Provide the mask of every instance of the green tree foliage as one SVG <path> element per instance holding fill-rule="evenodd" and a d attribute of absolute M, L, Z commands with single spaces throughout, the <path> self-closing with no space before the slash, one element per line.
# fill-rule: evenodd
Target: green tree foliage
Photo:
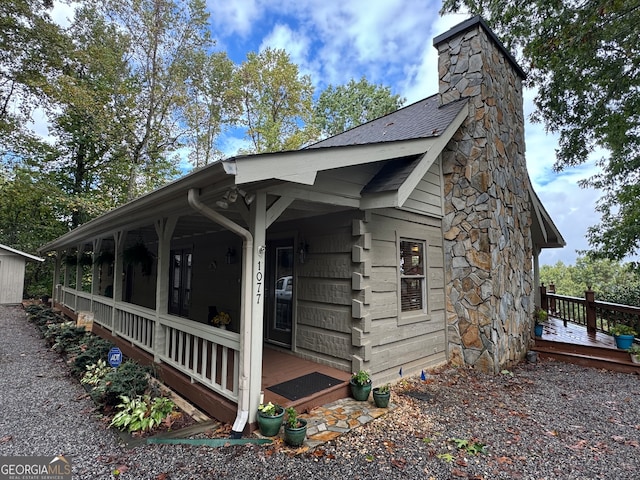
<path fill-rule="evenodd" d="M 522 52 L 522 63 L 529 71 L 527 85 L 539 89 L 535 101 L 537 108 L 536 120 L 544 122 L 549 131 L 560 134 L 559 149 L 557 153 L 556 169 L 583 164 L 591 153 L 604 149 L 607 155 L 599 161 L 600 173 L 585 181 L 584 185 L 603 189 L 604 195 L 597 207 L 602 215 L 600 224 L 589 229 L 588 238 L 596 256 L 619 260 L 640 249 L 640 27 L 640 0 L 587 0 L 578 2 L 538 0 L 523 2 L 512 0 L 444 0 L 442 12 L 455 12 L 464 8 L 475 14 L 482 14 L 506 42 L 512 51 Z"/>
<path fill-rule="evenodd" d="M 189 101 L 185 104 L 183 110 L 184 120 L 190 129 L 185 142 L 189 150 L 189 158 L 193 166 L 197 168 L 208 164 L 223 156 L 217 147 L 217 140 L 225 124 L 234 124 L 239 115 L 239 105 L 232 93 L 234 64 L 223 51 L 210 54 L 205 52 L 200 52 L 193 57 L 190 67 L 191 78 L 187 85 Z"/>
<path fill-rule="evenodd" d="M 55 175 L 55 182 L 67 196 L 68 211 L 71 215 L 71 227 L 77 226 L 104 211 L 123 203 L 127 198 L 126 177 L 121 174 L 128 171 L 128 159 L 122 147 L 129 129 L 133 128 L 134 118 L 129 112 L 136 93 L 129 71 L 127 60 L 127 40 L 114 26 L 106 24 L 92 6 L 78 9 L 74 21 L 67 33 L 69 44 L 61 73 L 42 88 L 50 102 L 49 117 L 51 124 L 50 130 L 57 140 L 56 144 L 57 154 L 51 157 L 47 166 Z"/>
<path fill-rule="evenodd" d="M 60 47 L 61 31 L 49 18 L 48 10 L 52 7 L 52 0 L 5 0 L 0 3 L 0 130 L 3 146 L 7 143 L 7 135 L 14 135 L 22 123 L 30 119 L 33 108 L 41 103 L 42 99 L 33 95 L 33 88 L 45 82 L 56 64 L 55 59 L 60 57 Z"/>
<path fill-rule="evenodd" d="M 315 105 L 313 121 L 315 126 L 321 133 L 322 138 L 335 135 L 361 124 L 383 116 L 396 110 L 403 105 L 406 99 L 391 93 L 391 89 L 387 86 L 371 84 L 364 76 L 357 82 L 352 79 L 345 85 L 336 86 L 330 85 L 321 93 Z"/>
<path fill-rule="evenodd" d="M 102 0 L 101 11 L 106 18 L 121 29 L 128 39 L 128 51 L 132 85 L 136 92 L 133 101 L 127 103 L 128 114 L 133 119 L 123 137 L 123 153 L 128 158 L 127 183 L 127 198 L 131 199 L 140 194 L 156 188 L 166 182 L 167 178 L 177 174 L 178 157 L 177 152 L 183 145 L 183 137 L 186 133 L 181 109 L 190 101 L 187 86 L 190 81 L 190 69 L 195 57 L 212 45 L 208 29 L 208 14 L 203 0 L 188 0 L 181 2 L 170 0 Z"/>
<path fill-rule="evenodd" d="M 249 153 L 272 152 L 297 149 L 317 136 L 310 124 L 313 111 L 313 87 L 309 76 L 299 74 L 298 66 L 291 62 L 289 55 L 284 50 L 268 48 L 259 53 L 251 52 L 247 55 L 247 60 L 240 65 L 234 76 L 234 98 L 241 103 L 242 113 L 240 124 L 247 128 L 246 133 L 252 144 Z"/>
<path fill-rule="evenodd" d="M 564 295 L 584 298 L 584 293 L 589 287 L 596 293 L 596 299 L 600 300 L 633 305 L 640 305 L 640 298 L 637 294 L 640 290 L 640 275 L 631 263 L 622 263 L 605 259 L 594 259 L 589 256 L 577 258 L 575 265 L 566 265 L 562 262 L 558 262 L 554 265 L 543 265 L 540 269 L 540 282 L 547 286 L 554 284 L 556 293 Z"/>

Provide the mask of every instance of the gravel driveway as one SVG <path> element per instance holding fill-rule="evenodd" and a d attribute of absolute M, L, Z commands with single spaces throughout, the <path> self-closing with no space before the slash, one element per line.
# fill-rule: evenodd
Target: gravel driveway
<path fill-rule="evenodd" d="M 293 452 L 279 445 L 269 447 L 253 445 L 217 448 L 181 445 L 149 445 L 128 449 L 121 445 L 118 435 L 107 429 L 93 414 L 93 405 L 79 384 L 68 375 L 68 368 L 58 355 L 48 350 L 21 308 L 0 306 L 0 401 L 3 416 L 0 425 L 0 455 L 63 455 L 72 457 L 74 479 L 110 479 L 117 468 L 121 479 L 150 479 L 322 479 L 600 479 L 623 480 L 636 478 L 640 469 L 640 381 L 637 375 L 621 374 L 552 362 L 520 365 L 511 372 L 490 377 L 467 369 L 446 368 L 429 374 L 425 382 L 415 378 L 403 380 L 394 387 L 392 400 L 398 405 L 393 412 L 312 451 Z"/>

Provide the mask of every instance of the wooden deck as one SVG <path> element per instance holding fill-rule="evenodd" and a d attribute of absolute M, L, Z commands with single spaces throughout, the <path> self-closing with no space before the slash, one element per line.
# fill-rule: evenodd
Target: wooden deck
<path fill-rule="evenodd" d="M 588 333 L 585 326 L 569 323 L 565 327 L 563 321 L 550 316 L 544 328 L 543 336 L 535 339 L 535 349 L 542 358 L 549 358 L 596 368 L 601 368 L 626 373 L 633 373 L 640 374 L 640 366 L 632 362 L 628 352 L 618 349 L 612 336 L 599 332 L 592 334 Z"/>

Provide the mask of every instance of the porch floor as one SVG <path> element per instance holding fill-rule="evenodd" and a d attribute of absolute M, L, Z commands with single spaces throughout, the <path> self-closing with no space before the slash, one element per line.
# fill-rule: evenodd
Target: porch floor
<path fill-rule="evenodd" d="M 586 326 L 570 323 L 565 327 L 563 321 L 557 318 L 550 316 L 544 328 L 542 339 L 554 342 L 569 343 L 576 345 L 589 346 L 604 348 L 616 349 L 615 341 L 613 337 L 602 332 L 597 332 L 594 334 L 588 334 Z"/>
<path fill-rule="evenodd" d="M 283 350 L 265 345 L 263 351 L 262 388 L 264 395 L 264 401 L 276 403 L 285 407 L 292 406 L 301 412 L 307 412 L 316 407 L 350 396 L 349 383 L 351 373 L 340 370 L 295 356 Z M 318 372 L 344 381 L 330 388 L 296 400 L 290 400 L 271 391 L 267 388 L 314 372 Z"/>
<path fill-rule="evenodd" d="M 628 352 L 617 348 L 613 337 L 601 332 L 593 334 L 588 333 L 586 327 L 568 322 L 566 328 L 562 320 L 550 316 L 544 327 L 543 336 L 535 338 L 534 350 L 538 352 L 542 358 L 550 358 L 561 361 L 597 368 L 601 368 L 626 373 L 633 373 L 640 374 L 640 366 L 632 362 Z"/>

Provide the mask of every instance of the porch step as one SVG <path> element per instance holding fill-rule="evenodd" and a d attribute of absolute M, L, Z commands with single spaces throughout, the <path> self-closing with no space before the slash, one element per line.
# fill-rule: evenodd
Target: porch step
<path fill-rule="evenodd" d="M 544 340 L 536 338 L 533 350 L 537 352 L 541 358 L 547 358 L 594 368 L 599 368 L 624 373 L 631 373 L 640 374 L 640 365 L 635 364 L 631 361 L 629 353 L 623 350 L 591 346 L 580 345 Z"/>

